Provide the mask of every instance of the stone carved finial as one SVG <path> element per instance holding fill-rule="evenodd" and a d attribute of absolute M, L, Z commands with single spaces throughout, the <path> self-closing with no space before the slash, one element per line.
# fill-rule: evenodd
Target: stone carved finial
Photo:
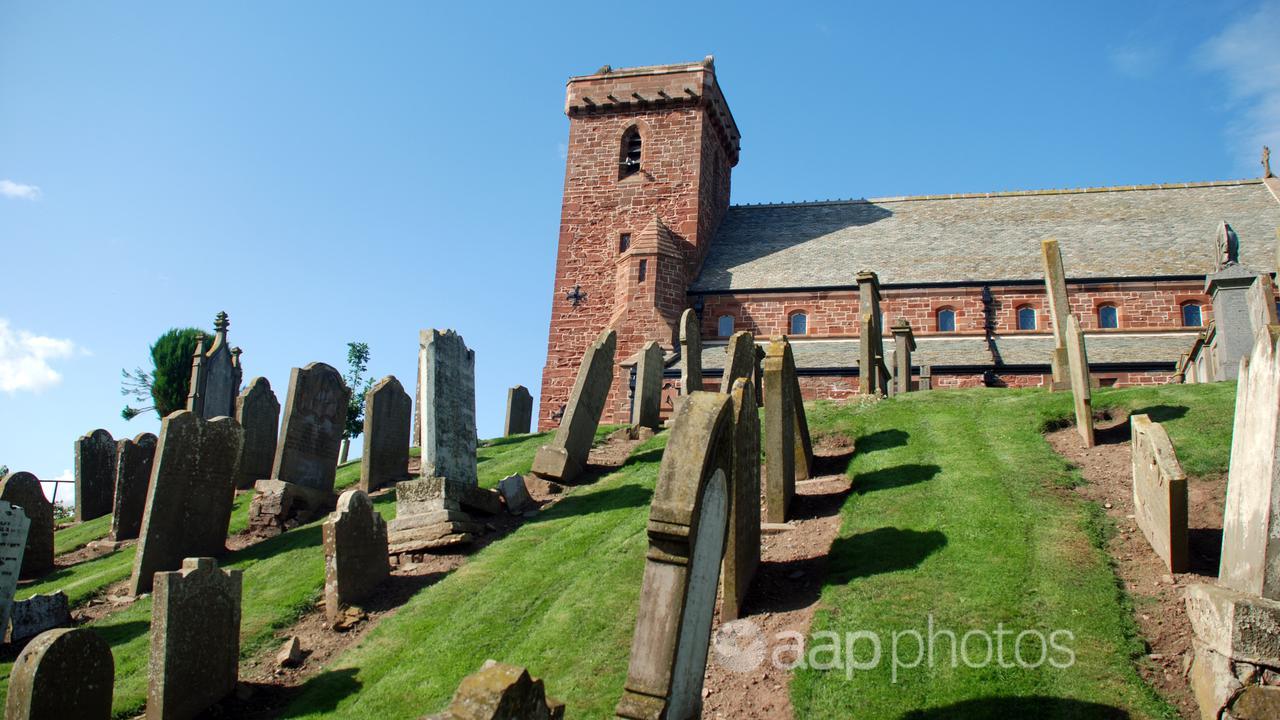
<path fill-rule="evenodd" d="M 224 311 L 220 311 L 215 317 L 215 331 L 221 333 L 225 333 L 229 327 L 229 315 Z"/>
<path fill-rule="evenodd" d="M 1264 145 L 1262 149 L 1261 162 L 1263 169 L 1263 178 L 1269 178 L 1273 176 L 1270 166 L 1270 150 L 1268 146 Z"/>

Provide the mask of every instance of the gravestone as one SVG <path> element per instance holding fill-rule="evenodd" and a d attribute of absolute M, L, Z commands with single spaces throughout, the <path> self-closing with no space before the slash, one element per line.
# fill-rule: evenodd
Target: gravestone
<path fill-rule="evenodd" d="M 133 595 L 150 591 L 154 574 L 179 568 L 185 557 L 221 555 L 224 551 L 234 495 L 234 486 L 242 439 L 240 426 L 229 416 L 204 421 L 191 411 L 175 411 L 163 420 L 148 491 L 130 585 Z"/>
<path fill-rule="evenodd" d="M 901 317 L 890 327 L 895 340 L 894 357 L 895 361 L 894 376 L 896 383 L 894 390 L 898 393 L 905 393 L 911 391 L 912 364 L 911 359 L 912 352 L 916 350 L 916 343 L 912 329 L 906 319 Z"/>
<path fill-rule="evenodd" d="M 657 430 L 660 424 L 661 399 L 664 362 L 664 354 L 657 341 L 647 341 L 640 352 L 636 368 L 636 384 L 632 407 L 631 423 L 633 427 L 646 427 Z"/>
<path fill-rule="evenodd" d="M 421 409 L 423 413 L 422 475 L 448 478 L 456 483 L 477 485 L 474 371 L 475 355 L 466 346 L 462 337 L 454 331 L 432 329 L 423 333 L 422 353 L 423 377 Z"/>
<path fill-rule="evenodd" d="M 515 515 L 519 515 L 529 511 L 537 510 L 538 506 L 529 493 L 524 477 L 518 474 L 512 474 L 500 481 L 497 488 L 509 513 Z"/>
<path fill-rule="evenodd" d="M 585 468 L 586 462 L 613 379 L 614 357 L 616 346 L 616 331 L 606 330 L 600 334 L 584 355 L 560 425 L 551 444 L 541 447 L 536 454 L 531 471 L 544 478 L 568 483 L 579 476 Z"/>
<path fill-rule="evenodd" d="M 507 405 L 503 436 L 508 436 L 520 434 L 527 434 L 531 431 L 532 409 L 532 397 L 528 389 L 521 385 L 510 387 L 508 392 Z"/>
<path fill-rule="evenodd" d="M 1265 274 L 1259 274 L 1248 288 L 1247 295 L 1247 303 L 1250 319 L 1250 333 L 1252 337 L 1265 330 L 1269 325 L 1280 324 L 1280 319 L 1277 315 L 1276 288 L 1270 276 Z"/>
<path fill-rule="evenodd" d="M 1052 239 L 1042 240 L 1042 257 L 1045 273 L 1045 284 L 1054 339 L 1054 348 L 1051 358 L 1052 390 L 1060 390 L 1072 386 L 1069 369 L 1068 342 L 1070 309 L 1065 280 L 1065 272 L 1058 240 Z"/>
<path fill-rule="evenodd" d="M 501 500 L 495 491 L 435 477 L 398 482 L 396 486 L 396 517 L 388 525 L 389 553 L 393 555 L 416 554 L 429 550 L 470 543 L 474 537 L 485 529 L 483 524 L 474 521 L 468 510 L 490 514 L 501 512 Z"/>
<path fill-rule="evenodd" d="M 365 492 L 357 489 L 344 492 L 339 499 L 336 511 L 323 523 L 322 532 L 325 555 L 325 603 L 326 615 L 331 622 L 337 620 L 346 606 L 364 602 L 389 575 L 387 525 Z M 407 438 L 409 416 L 405 415 L 405 433 Z"/>
<path fill-rule="evenodd" d="M 488 660 L 480 670 L 465 677 L 459 685 L 450 704 L 443 712 L 429 716 L 424 720 L 563 720 L 565 707 L 563 703 L 547 697 L 543 681 L 532 677 L 525 668 Z"/>
<path fill-rule="evenodd" d="M 366 395 L 363 433 L 365 438 L 359 487 L 366 492 L 371 492 L 379 488 L 408 478 L 409 445 L 412 417 L 412 400 L 394 376 L 387 376 L 374 385 Z"/>
<path fill-rule="evenodd" d="M 729 514 L 728 531 L 722 571 L 722 588 L 721 623 L 742 617 L 742 608 L 752 579 L 760 562 L 761 546 L 760 526 L 761 522 L 760 453 L 760 424 L 753 384 L 744 378 L 737 379 L 730 394 L 733 404 L 733 450 L 731 471 L 729 475 Z"/>
<path fill-rule="evenodd" d="M 649 550 L 647 554 L 625 690 L 616 708 L 617 717 L 641 720 L 699 717 L 710 633 L 728 524 L 730 475 L 733 464 L 733 402 L 728 394 L 693 392 L 676 411 L 668 444 L 663 455 L 648 521 Z"/>
<path fill-rule="evenodd" d="M 795 488 L 797 459 L 796 454 L 797 437 L 796 398 L 793 389 L 794 378 L 788 374 L 790 348 L 784 337 L 776 337 L 770 344 L 764 361 L 765 455 L 766 459 L 765 474 L 766 521 L 770 523 L 784 523 Z"/>
<path fill-rule="evenodd" d="M 923 391 L 932 390 L 932 366 L 922 366 L 920 372 L 919 390 Z"/>
<path fill-rule="evenodd" d="M 252 379 L 236 400 L 235 418 L 242 428 L 244 439 L 241 454 L 239 473 L 236 485 L 237 489 L 249 489 L 259 480 L 271 477 L 276 453 L 281 406 L 267 379 L 263 376 Z"/>
<path fill-rule="evenodd" d="M 1074 315 L 1069 315 L 1068 323 L 1067 342 L 1069 373 L 1074 405 L 1077 429 L 1086 447 L 1091 448 L 1095 446 L 1091 394 L 1091 381 L 1085 337 L 1077 319 Z"/>
<path fill-rule="evenodd" d="M 38 594 L 24 600 L 13 602 L 11 610 L 11 623 L 4 637 L 6 643 L 17 643 L 53 629 L 72 625 L 69 600 L 64 591 L 59 590 L 53 593 Z"/>
<path fill-rule="evenodd" d="M 797 480 L 806 480 L 812 476 L 813 456 L 812 442 L 803 401 L 803 397 L 792 349 L 785 336 L 781 338 L 786 347 L 784 358 L 787 376 L 791 378 L 792 414 L 795 422 L 794 441 L 795 445 L 794 456 L 795 475 Z"/>
<path fill-rule="evenodd" d="M 29 522 L 19 578 L 28 579 L 41 577 L 54 569 L 54 539 L 55 519 L 54 506 L 46 498 L 38 478 L 29 472 L 13 472 L 0 480 L 0 499 L 22 508 Z"/>
<path fill-rule="evenodd" d="M 149 683 L 145 717 L 149 720 L 185 720 L 195 717 L 234 691 L 238 678 L 239 644 L 241 613 L 242 570 L 220 570 L 215 559 L 208 557 L 189 557 L 183 560 L 179 570 L 156 573 L 150 639 Z"/>
<path fill-rule="evenodd" d="M 763 396 L 763 362 L 766 355 L 765 349 L 756 344 L 754 351 L 754 366 L 753 379 L 755 387 L 755 394 L 758 404 Z"/>
<path fill-rule="evenodd" d="M 1188 571 L 1188 494 L 1187 481 L 1170 440 L 1162 425 L 1151 421 L 1145 413 L 1131 416 L 1133 493 L 1135 520 L 1152 547 L 1171 573 L 1182 573 Z"/>
<path fill-rule="evenodd" d="M 1269 298 L 1270 311 L 1265 306 L 1251 305 L 1255 295 L 1266 293 L 1272 288 L 1255 288 L 1262 273 L 1239 264 L 1239 241 L 1234 230 L 1224 221 L 1217 229 L 1215 240 L 1218 258 L 1215 271 L 1205 277 L 1205 293 L 1211 295 L 1216 336 L 1213 342 L 1216 380 L 1235 380 L 1240 360 L 1249 354 L 1254 342 L 1254 333 L 1264 327 L 1263 323 L 1274 323 L 1274 295 Z M 1264 283 L 1270 287 L 1270 280 Z"/>
<path fill-rule="evenodd" d="M 1244 593 L 1280 600 L 1280 544 L 1274 540 L 1280 533 L 1280 483 L 1277 479 L 1277 450 L 1280 446 L 1280 349 L 1277 345 L 1280 327 L 1273 325 L 1260 335 L 1250 354 L 1240 361 L 1223 527 L 1219 581 L 1223 586 Z"/>
<path fill-rule="evenodd" d="M 679 337 L 682 358 L 681 377 L 681 395 L 686 395 L 694 391 L 702 390 L 702 346 L 697 313 L 692 309 L 687 309 L 681 314 Z"/>
<path fill-rule="evenodd" d="M 199 417 L 207 419 L 223 416 L 234 416 L 236 397 L 240 390 L 242 374 L 239 358 L 241 352 L 239 348 L 231 348 L 227 340 L 229 321 L 227 313 L 219 312 L 215 319 L 215 334 L 213 342 L 206 352 L 204 348 L 204 335 L 197 335 L 197 346 L 193 355 L 186 409 L 196 413 Z"/>
<path fill-rule="evenodd" d="M 5 716 L 7 720 L 109 720 L 112 716 L 114 661 L 109 644 L 93 630 L 86 628 L 67 628 L 47 631 L 29 642 L 13 664 L 6 701 Z"/>
<path fill-rule="evenodd" d="M 721 394 L 728 394 L 732 386 L 733 381 L 739 378 L 751 378 L 755 365 L 755 343 L 753 334 L 749 331 L 738 331 L 731 336 L 726 349 L 727 356 L 721 380 L 720 389 Z"/>
<path fill-rule="evenodd" d="M 329 493 L 332 492 L 350 392 L 338 371 L 327 364 L 314 362 L 305 367 L 292 369 L 284 413 L 284 420 L 270 478 Z"/>
<path fill-rule="evenodd" d="M 114 486 L 116 471 L 116 444 L 110 433 L 102 429 L 97 429 L 77 439 L 75 450 L 75 521 L 80 522 L 94 519 L 112 512 Z"/>
<path fill-rule="evenodd" d="M 4 500 L 0 500 L 0 629 L 8 628 L 14 596 L 20 575 L 30 522 L 22 508 L 15 506 Z"/>
<path fill-rule="evenodd" d="M 118 542 L 137 538 L 139 534 L 150 480 L 152 472 L 157 441 L 157 437 L 150 433 L 141 433 L 133 439 L 122 439 L 117 444 L 117 461 L 114 504 L 111 527 L 108 537 L 110 541 Z"/>
<path fill-rule="evenodd" d="M 859 366 L 859 391 L 864 394 L 886 394 L 888 390 L 887 383 L 887 370 L 884 366 L 883 332 L 880 305 L 881 297 L 878 277 L 875 272 L 865 270 L 857 273 L 856 280 L 859 290 L 860 337 L 859 342 L 860 361 Z"/>

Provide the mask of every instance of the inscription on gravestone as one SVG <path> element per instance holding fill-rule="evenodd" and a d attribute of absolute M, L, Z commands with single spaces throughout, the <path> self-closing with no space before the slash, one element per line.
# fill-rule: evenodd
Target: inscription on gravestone
<path fill-rule="evenodd" d="M 271 476 L 275 479 L 328 493 L 332 492 L 350 392 L 338 371 L 327 364 L 315 362 L 303 368 L 292 368 L 284 413 L 284 419 Z"/>
<path fill-rule="evenodd" d="M 6 501 L 0 500 L 0 628 L 8 628 L 11 610 L 21 568 L 30 523 L 22 508 L 14 506 Z"/>
<path fill-rule="evenodd" d="M 422 476 L 444 477 L 454 482 L 469 485 L 477 485 L 474 373 L 475 353 L 467 348 L 462 337 L 454 330 L 424 330 L 422 347 L 424 376 L 422 408 L 423 448 Z"/>
<path fill-rule="evenodd" d="M 0 483 L 0 499 L 22 508 L 30 523 L 23 555 L 20 578 L 25 579 L 40 577 L 54 570 L 54 541 L 55 519 L 54 506 L 47 500 L 37 476 L 26 472 L 17 472 L 7 475 Z M 0 634 L 4 628 L 0 625 Z"/>

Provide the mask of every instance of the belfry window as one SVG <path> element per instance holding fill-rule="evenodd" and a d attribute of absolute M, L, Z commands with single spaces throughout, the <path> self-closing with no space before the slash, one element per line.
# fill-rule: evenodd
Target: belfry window
<path fill-rule="evenodd" d="M 631 233 L 621 233 L 619 240 L 619 253 L 625 253 L 629 249 L 631 242 Z"/>
<path fill-rule="evenodd" d="M 642 139 L 637 128 L 631 127 L 622 136 L 619 179 L 626 178 L 640 170 L 642 150 Z"/>

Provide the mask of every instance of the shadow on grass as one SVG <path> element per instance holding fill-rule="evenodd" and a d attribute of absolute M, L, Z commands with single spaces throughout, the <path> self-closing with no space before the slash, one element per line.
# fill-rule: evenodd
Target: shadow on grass
<path fill-rule="evenodd" d="M 635 484 L 627 484 L 601 491 L 571 495 L 535 517 L 527 520 L 526 524 L 538 523 L 565 517 L 630 508 L 648 506 L 652 499 L 652 490 Z"/>
<path fill-rule="evenodd" d="M 834 475 L 841 475 L 845 474 L 854 455 L 855 449 L 851 448 L 846 451 L 832 454 L 814 454 L 811 471 L 813 476 Z"/>
<path fill-rule="evenodd" d="M 856 452 L 863 453 L 906 446 L 909 436 L 908 432 L 898 429 L 885 429 L 856 438 L 854 445 Z"/>
<path fill-rule="evenodd" d="M 92 630 L 113 647 L 125 644 L 130 640 L 141 635 L 149 632 L 150 626 L 150 621 L 129 621 L 110 625 L 108 620 L 93 626 Z"/>
<path fill-rule="evenodd" d="M 1003 720 L 1007 718 L 1058 718 L 1076 720 L 1128 720 L 1131 716 L 1128 712 L 1112 706 L 1078 700 L 1043 696 L 1023 697 L 996 697 L 968 700 L 933 709 L 912 711 L 901 715 L 899 720 Z"/>
<path fill-rule="evenodd" d="M 1189 411 L 1189 407 L 1181 405 L 1155 405 L 1147 407 L 1136 409 L 1131 412 L 1132 415 L 1145 414 L 1154 422 L 1163 422 L 1183 418 Z"/>
<path fill-rule="evenodd" d="M 363 684 L 356 678 L 357 668 L 324 671 L 297 687 L 289 687 L 268 683 L 241 683 L 251 689 L 250 700 L 243 701 L 233 695 L 199 716 L 200 720 L 211 720 L 215 718 L 238 718 L 242 720 L 256 720 L 268 718 L 292 718 L 312 714 L 327 714 L 333 712 L 344 699 L 359 692 Z M 304 695 L 308 698 L 308 703 L 299 707 L 288 707 L 293 699 Z"/>
<path fill-rule="evenodd" d="M 873 575 L 915 568 L 928 557 L 946 545 L 947 541 L 945 534 L 939 531 L 919 531 L 885 527 L 848 537 L 840 537 L 835 540 L 830 551 L 830 565 L 826 584 L 835 585 L 846 584 L 852 580 Z"/>
<path fill-rule="evenodd" d="M 884 490 L 907 486 L 930 480 L 940 472 L 941 468 L 937 465 L 927 464 L 904 464 L 878 470 L 856 474 L 852 481 L 853 491 L 860 495 L 879 490 Z"/>
<path fill-rule="evenodd" d="M 545 435 L 549 435 L 549 433 L 530 433 L 528 434 L 519 434 L 485 440 L 478 443 L 478 447 L 487 448 L 500 447 L 506 445 L 521 443 L 533 438 Z"/>
<path fill-rule="evenodd" d="M 656 448 L 630 455 L 623 464 L 623 467 L 636 463 L 656 462 L 660 462 L 664 454 L 665 448 Z M 608 468 L 615 471 L 618 468 Z"/>
<path fill-rule="evenodd" d="M 322 540 L 321 524 L 317 523 L 290 530 L 278 536 L 267 539 L 226 555 L 226 564 L 236 563 L 244 561 L 259 561 L 300 548 L 320 545 Z"/>

